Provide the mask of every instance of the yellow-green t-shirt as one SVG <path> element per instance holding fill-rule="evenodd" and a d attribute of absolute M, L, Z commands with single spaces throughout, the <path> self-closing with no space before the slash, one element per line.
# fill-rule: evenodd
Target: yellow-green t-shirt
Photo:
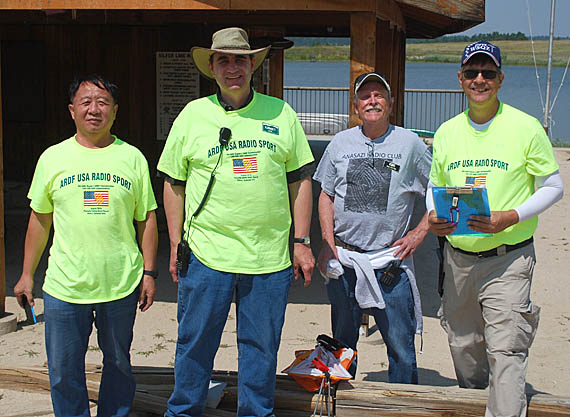
<path fill-rule="evenodd" d="M 112 145 L 99 149 L 91 149 L 82 146 L 72 137 L 45 150 L 39 159 L 28 195 L 33 210 L 39 213 L 53 213 L 53 223 L 54 233 L 43 290 L 54 297 L 67 302 L 83 304 L 112 301 L 123 298 L 132 293 L 139 284 L 143 270 L 143 260 L 136 240 L 133 220 L 144 221 L 148 212 L 157 208 L 152 188 L 146 159 L 139 150 L 115 137 Z"/>
<path fill-rule="evenodd" d="M 295 113 L 289 105 L 282 100 L 254 92 L 253 100 L 246 107 L 226 112 L 215 95 L 192 101 L 183 109 L 174 122 L 158 164 L 158 170 L 177 180 L 185 181 L 185 234 L 195 255 L 207 266 L 220 271 L 251 274 L 276 272 L 290 266 L 288 239 L 291 222 L 288 187 L 286 173 L 297 169 L 314 160 L 305 135 Z M 192 221 L 191 230 L 188 231 L 190 218 L 202 199 L 213 170 L 222 151 L 219 141 L 219 134 L 222 126 L 232 131 L 231 139 L 224 149 L 210 194 L 202 210 Z"/>
<path fill-rule="evenodd" d="M 433 158 L 430 179 L 436 186 L 483 186 L 487 188 L 491 211 L 503 211 L 513 209 L 527 200 L 535 191 L 534 177 L 548 176 L 558 170 L 551 144 L 543 128 L 536 118 L 501 102 L 497 114 L 488 128 L 482 131 L 475 130 L 470 124 L 467 110 L 441 125 L 435 134 L 433 146 Z M 447 238 L 454 247 L 469 251 L 482 251 L 494 248 L 504 244 L 515 244 L 530 238 L 536 229 L 539 218 L 535 217 L 510 227 L 490 237 L 472 236 L 448 236 Z"/>

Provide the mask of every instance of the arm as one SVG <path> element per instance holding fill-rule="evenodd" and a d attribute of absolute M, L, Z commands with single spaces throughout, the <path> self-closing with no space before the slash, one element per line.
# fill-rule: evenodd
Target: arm
<path fill-rule="evenodd" d="M 144 270 L 156 271 L 156 259 L 158 243 L 158 236 L 156 216 L 155 211 L 153 210 L 147 213 L 147 218 L 143 221 L 137 221 L 138 241 L 142 253 L 144 264 Z M 139 307 L 143 313 L 148 310 L 153 303 L 155 295 L 155 280 L 153 276 L 144 275 L 141 282 L 139 298 Z"/>
<path fill-rule="evenodd" d="M 164 206 L 168 229 L 170 245 L 170 252 L 169 271 L 174 282 L 178 283 L 178 271 L 176 267 L 176 257 L 178 244 L 181 240 L 184 215 L 185 187 L 181 185 L 174 185 L 165 180 L 164 185 L 163 196 Z"/>
<path fill-rule="evenodd" d="M 563 184 L 558 170 L 554 173 L 545 177 L 536 177 L 536 181 L 538 188 L 534 194 L 526 201 L 514 209 L 505 211 L 491 211 L 491 217 L 477 216 L 471 216 L 468 223 L 472 229 L 478 232 L 493 233 L 498 233 L 510 226 L 529 219 L 538 215 L 550 207 L 562 198 L 563 194 Z"/>
<path fill-rule="evenodd" d="M 403 260 L 405 258 L 413 254 L 418 247 L 423 243 L 430 229 L 427 212 L 426 212 L 417 226 L 413 229 L 408 231 L 405 236 L 393 243 L 392 247 L 396 246 L 400 246 L 393 254 Z"/>
<path fill-rule="evenodd" d="M 310 176 L 289 184 L 289 190 L 292 208 L 294 228 L 296 237 L 301 237 L 308 236 L 310 231 L 312 204 L 312 185 Z M 302 271 L 305 281 L 304 285 L 307 286 L 311 283 L 311 278 L 314 266 L 314 258 L 311 251 L 311 248 L 301 243 L 294 243 L 294 249 L 293 264 L 295 279 L 298 279 L 300 270 Z"/>
<path fill-rule="evenodd" d="M 519 222 L 527 220 L 538 215 L 543 212 L 561 199 L 562 199 L 564 192 L 564 186 L 559 171 L 545 177 L 536 177 L 535 181 L 538 187 L 535 193 L 525 202 L 514 209 L 518 212 Z"/>
<path fill-rule="evenodd" d="M 29 221 L 25 239 L 24 257 L 21 277 L 14 288 L 14 293 L 20 306 L 23 307 L 22 298 L 25 295 L 30 305 L 34 305 L 34 300 L 32 292 L 33 288 L 33 277 L 42 254 L 47 244 L 51 227 L 53 220 L 53 213 L 38 213 L 32 210 Z"/>
<path fill-rule="evenodd" d="M 322 246 L 318 258 L 317 265 L 322 274 L 325 275 L 326 273 L 328 261 L 331 259 L 338 259 L 338 256 L 334 236 L 334 197 L 327 194 L 322 190 L 319 196 L 318 208 L 322 237 Z"/>

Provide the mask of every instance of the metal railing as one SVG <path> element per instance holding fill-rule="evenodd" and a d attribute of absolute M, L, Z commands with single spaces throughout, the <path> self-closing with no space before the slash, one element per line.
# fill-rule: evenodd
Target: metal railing
<path fill-rule="evenodd" d="M 466 109 L 467 103 L 463 90 L 412 89 L 406 89 L 404 93 L 404 127 L 412 129 L 418 129 L 430 131 L 435 131 L 445 121 Z"/>
<path fill-rule="evenodd" d="M 284 90 L 284 100 L 290 104 L 297 113 L 304 129 L 307 134 L 334 134 L 348 127 L 349 97 L 349 88 L 303 87 L 286 86 Z M 416 130 L 435 131 L 440 124 L 458 113 L 464 111 L 467 106 L 463 90 L 406 89 L 404 95 L 404 127 Z"/>

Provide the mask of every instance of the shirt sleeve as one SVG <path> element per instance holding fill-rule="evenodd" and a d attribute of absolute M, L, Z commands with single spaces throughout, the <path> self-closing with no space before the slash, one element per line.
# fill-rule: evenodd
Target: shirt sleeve
<path fill-rule="evenodd" d="M 139 194 L 136 199 L 137 203 L 135 208 L 134 219 L 137 221 L 142 221 L 146 220 L 148 211 L 155 210 L 157 205 L 150 178 L 148 163 L 143 155 L 140 153 L 140 166 L 139 175 L 140 181 Z"/>
<path fill-rule="evenodd" d="M 424 195 L 429 179 L 430 171 L 432 163 L 432 154 L 430 148 L 425 145 L 422 140 L 418 136 L 418 141 L 420 142 L 418 146 L 418 157 L 415 162 L 416 166 L 416 177 L 414 181 L 414 190 L 420 194 Z"/>
<path fill-rule="evenodd" d="M 175 121 L 170 131 L 158 163 L 157 170 L 176 180 L 187 181 L 188 165 L 188 161 L 181 155 L 184 155 L 184 147 L 187 133 L 179 121 L 180 115 Z"/>
<path fill-rule="evenodd" d="M 554 157 L 552 145 L 544 129 L 540 124 L 540 122 L 536 121 L 536 131 L 534 136 L 529 145 L 526 162 L 526 169 L 529 174 L 538 177 L 544 177 L 553 173 L 559 169 L 558 165 Z"/>
<path fill-rule="evenodd" d="M 329 195 L 334 196 L 335 181 L 336 175 L 336 168 L 331 158 L 331 154 L 334 147 L 333 140 L 328 145 L 323 154 L 319 163 L 316 171 L 313 177 L 314 180 L 321 183 L 321 187 L 324 192 Z"/>
<path fill-rule="evenodd" d="M 285 164 L 286 168 L 286 172 L 294 171 L 307 164 L 314 161 L 314 158 L 304 131 L 300 123 L 296 114 L 290 106 L 285 102 L 285 105 L 292 116 L 292 122 L 290 126 L 292 141 L 292 145 L 289 154 L 289 156 Z"/>
<path fill-rule="evenodd" d="M 53 212 L 54 208 L 49 184 L 47 182 L 50 176 L 46 170 L 45 157 L 46 159 L 45 153 L 40 156 L 40 158 L 36 166 L 34 174 L 27 197 L 31 200 L 30 206 L 35 212 L 45 214 Z"/>
<path fill-rule="evenodd" d="M 443 161 L 440 159 L 445 155 L 441 147 L 441 143 L 443 140 L 444 133 L 442 131 L 442 127 L 435 132 L 434 141 L 432 145 L 432 160 L 430 172 L 429 179 L 435 186 L 441 186 L 445 185 L 445 181 L 444 172 L 442 166 Z"/>

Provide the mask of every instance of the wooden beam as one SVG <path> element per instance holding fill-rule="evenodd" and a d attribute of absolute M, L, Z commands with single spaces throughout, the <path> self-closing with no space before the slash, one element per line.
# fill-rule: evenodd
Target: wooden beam
<path fill-rule="evenodd" d="M 274 10 L 293 11 L 291 10 L 308 11 L 328 10 L 333 11 L 374 11 L 376 7 L 376 0 L 353 0 L 349 1 L 335 0 L 288 0 L 288 2 L 260 0 L 123 0 L 119 2 L 115 0 L 3 0 L 1 4 L 0 9 L 56 10 L 73 9 L 150 9 L 209 10 L 213 9 L 224 10 L 254 10 L 259 11 Z"/>
<path fill-rule="evenodd" d="M 403 15 L 398 4 L 393 0 L 376 0 L 376 17 L 382 20 L 386 20 L 391 22 L 391 24 L 396 25 L 400 30 L 405 30 L 406 26 L 405 20 Z"/>
<path fill-rule="evenodd" d="M 4 223 L 5 225 L 4 216 L 4 191 L 3 187 L 4 183 L 3 176 L 3 135 L 2 122 L 3 118 L 2 113 L 2 72 L 1 74 L 2 61 L 1 50 L 0 53 L 0 198 L 0 223 L 0 317 L 3 317 L 6 311 L 5 306 L 6 286 L 5 263 L 5 234 Z"/>
<path fill-rule="evenodd" d="M 424 417 L 439 417 L 444 415 L 451 417 L 471 417 L 484 415 L 488 394 L 486 390 L 463 389 L 458 387 L 449 387 L 429 386 L 362 381 L 351 381 L 347 383 L 341 383 L 336 393 L 336 417 L 382 416 L 387 417 L 405 416 Z M 545 394 L 528 394 L 529 404 L 528 417 L 570 417 L 570 398 L 553 396 Z"/>
<path fill-rule="evenodd" d="M 395 0 L 399 5 L 411 7 L 421 10 L 449 17 L 455 19 L 463 19 L 481 22 L 485 21 L 485 0 L 408 0 Z"/>
<path fill-rule="evenodd" d="M 365 72 L 369 72 L 375 70 L 376 58 L 376 18 L 375 13 L 351 13 L 350 24 L 350 65 L 349 88 L 349 127 L 359 125 L 360 121 L 354 110 L 354 92 L 353 90 L 354 82 L 359 75 Z"/>
<path fill-rule="evenodd" d="M 129 0 L 121 0 L 120 2 L 115 0 L 3 0 L 0 4 L 0 9 L 41 10 L 52 11 L 56 12 L 61 10 L 72 9 L 76 10 L 81 9 L 167 9 L 193 10 L 229 9 L 231 0 Z"/>

